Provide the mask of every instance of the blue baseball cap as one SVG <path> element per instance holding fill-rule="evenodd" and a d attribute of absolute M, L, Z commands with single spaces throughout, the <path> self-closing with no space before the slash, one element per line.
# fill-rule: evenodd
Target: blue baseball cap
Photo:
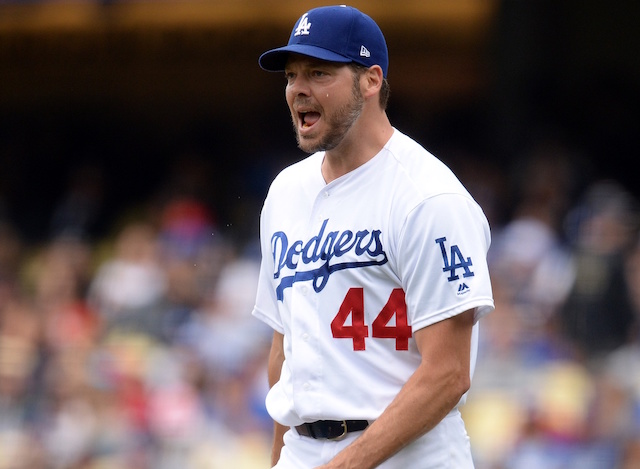
<path fill-rule="evenodd" d="M 266 71 L 283 71 L 285 67 L 289 53 L 295 53 L 331 62 L 348 63 L 354 62 L 369 67 L 373 65 L 379 65 L 382 69 L 384 77 L 387 77 L 388 63 L 388 53 L 385 39 L 378 25 L 367 15 L 352 7 L 342 5 L 315 8 L 303 14 L 298 20 L 291 33 L 289 41 L 286 46 L 270 50 L 262 54 L 259 59 L 259 65 Z"/>

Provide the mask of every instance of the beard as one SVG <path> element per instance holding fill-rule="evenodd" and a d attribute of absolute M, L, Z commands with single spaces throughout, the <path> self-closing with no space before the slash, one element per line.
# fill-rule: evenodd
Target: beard
<path fill-rule="evenodd" d="M 350 130 L 360 116 L 364 105 L 364 99 L 359 87 L 359 80 L 354 76 L 354 84 L 352 91 L 351 100 L 346 103 L 332 114 L 326 116 L 328 126 L 328 130 L 322 135 L 318 141 L 311 141 L 307 142 L 301 139 L 296 124 L 294 120 L 293 124 L 294 130 L 298 146 L 302 150 L 310 154 L 320 151 L 328 151 L 337 147 L 343 140 L 348 131 Z"/>

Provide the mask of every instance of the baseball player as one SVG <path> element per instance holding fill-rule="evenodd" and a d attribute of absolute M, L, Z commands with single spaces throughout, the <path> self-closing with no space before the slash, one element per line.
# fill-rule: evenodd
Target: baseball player
<path fill-rule="evenodd" d="M 475 362 L 479 319 L 494 308 L 486 258 L 491 238 L 485 214 L 445 164 L 391 125 L 386 115 L 388 55 L 384 37 L 374 20 L 354 8 L 342 6 L 314 8 L 298 18 L 287 45 L 262 54 L 258 64 L 267 71 L 285 71 L 287 100 L 299 147 L 311 155 L 283 170 L 271 184 L 261 215 L 261 272 L 253 315 L 275 329 L 268 367 L 270 387 L 265 403 L 276 424 L 271 464 L 279 469 L 332 468 L 451 468 L 473 468 L 469 441 L 459 409 L 469 388 Z"/>

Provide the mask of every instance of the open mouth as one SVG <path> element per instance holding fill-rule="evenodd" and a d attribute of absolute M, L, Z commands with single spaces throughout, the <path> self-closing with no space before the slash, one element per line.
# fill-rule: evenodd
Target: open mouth
<path fill-rule="evenodd" d="M 301 128 L 306 129 L 312 127 L 320 118 L 320 113 L 312 111 L 307 112 L 299 112 L 298 115 Z"/>

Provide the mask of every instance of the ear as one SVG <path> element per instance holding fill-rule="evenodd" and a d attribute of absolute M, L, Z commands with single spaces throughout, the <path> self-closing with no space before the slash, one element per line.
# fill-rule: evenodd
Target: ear
<path fill-rule="evenodd" d="M 368 98 L 376 95 L 379 93 L 384 79 L 382 70 L 379 65 L 374 65 L 370 67 L 362 74 L 361 79 L 362 93 L 365 98 Z"/>

